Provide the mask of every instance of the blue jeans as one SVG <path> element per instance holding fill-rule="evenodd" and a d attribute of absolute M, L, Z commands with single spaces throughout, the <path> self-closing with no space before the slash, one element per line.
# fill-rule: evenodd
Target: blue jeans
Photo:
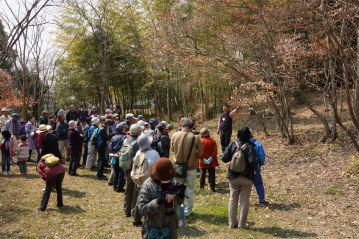
<path fill-rule="evenodd" d="M 254 185 L 256 189 L 257 195 L 258 193 L 259 203 L 261 203 L 265 202 L 265 192 L 260 168 L 256 170 L 255 174 Z"/>
<path fill-rule="evenodd" d="M 104 145 L 99 145 L 98 148 L 98 166 L 97 177 L 99 178 L 104 176 L 103 171 L 104 173 L 104 168 L 106 161 L 106 144 Z"/>
<path fill-rule="evenodd" d="M 27 162 L 25 161 L 18 161 L 17 163 L 19 167 L 19 170 L 21 174 L 26 174 L 27 172 Z"/>
<path fill-rule="evenodd" d="M 11 159 L 10 155 L 5 155 L 7 154 L 2 153 L 2 171 L 10 172 L 8 171 L 10 171 Z"/>

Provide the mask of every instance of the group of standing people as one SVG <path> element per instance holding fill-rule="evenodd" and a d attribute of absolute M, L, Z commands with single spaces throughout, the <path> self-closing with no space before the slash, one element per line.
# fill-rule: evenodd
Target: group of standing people
<path fill-rule="evenodd" d="M 124 213 L 126 217 L 133 217 L 133 226 L 142 226 L 142 238 L 156 238 L 150 235 L 169 235 L 163 238 L 176 238 L 177 226 L 176 212 L 179 207 L 182 217 L 189 217 L 193 212 L 196 176 L 200 176 L 200 189 L 205 187 L 207 174 L 210 189 L 216 193 L 216 169 L 219 165 L 218 160 L 217 142 L 211 137 L 209 129 L 203 127 L 200 131 L 196 131 L 196 122 L 192 119 L 182 117 L 177 132 L 171 133 L 173 126 L 153 118 L 147 122 L 142 115 L 127 114 L 122 122 L 120 116 L 112 109 L 107 109 L 104 116 L 100 116 L 95 106 L 88 111 L 82 110 L 78 111 L 73 105 L 67 113 L 63 110 L 56 111 L 56 117 L 48 117 L 48 112 L 44 111 L 37 126 L 36 117 L 31 117 L 24 127 L 24 135 L 20 134 L 21 126 L 17 127 L 13 115 L 1 125 L 4 117 L 8 117 L 5 110 L 0 117 L 0 126 L 5 127 L 3 133 L 5 140 L 1 145 L 3 162 L 8 160 L 6 141 L 9 135 L 15 142 L 21 135 L 21 140 L 16 148 L 19 156 L 24 161 L 31 161 L 31 152 L 36 149 L 38 156 L 37 169 L 40 175 L 47 183 L 39 210 L 46 210 L 47 205 L 52 188 L 57 188 L 57 207 L 63 207 L 62 186 L 65 170 L 62 164 L 69 160 L 68 175 L 79 176 L 76 170 L 80 167 L 97 171 L 96 177 L 100 180 L 106 180 L 115 192 L 124 193 Z M 250 129 L 246 126 L 238 130 L 236 140 L 231 143 L 233 117 L 237 114 L 238 108 L 231 111 L 229 105 L 225 104 L 219 118 L 217 132 L 220 136 L 220 140 L 222 152 L 221 157 L 222 161 L 229 164 L 227 177 L 229 181 L 230 194 L 229 211 L 229 224 L 230 228 L 245 227 L 249 208 L 249 199 L 253 182 L 258 193 L 260 206 L 269 205 L 265 199 L 264 188 L 260 169 L 266 159 L 262 144 L 254 138 Z M 50 167 L 41 157 L 48 154 L 52 154 L 60 159 L 60 163 Z M 111 167 L 110 177 L 105 176 L 105 166 Z M 237 221 L 237 208 L 240 199 L 240 219 Z M 174 153 L 170 160 L 170 152 Z"/>

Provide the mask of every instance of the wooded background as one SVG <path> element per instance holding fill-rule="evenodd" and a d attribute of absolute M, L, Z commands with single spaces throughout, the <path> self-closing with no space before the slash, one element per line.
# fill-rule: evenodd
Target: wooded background
<path fill-rule="evenodd" d="M 343 130 L 358 152 L 359 112 L 359 3 L 355 0 L 239 0 L 188 1 L 184 0 L 123 1 L 119 0 L 53 1 L 37 1 L 27 5 L 27 14 L 17 17 L 17 21 L 10 22 L 5 15 L 1 14 L 0 36 L 1 52 L 1 68 L 9 72 L 16 79 L 18 92 L 22 99 L 23 117 L 28 113 L 27 109 L 34 106 L 37 113 L 44 107 L 45 98 L 53 97 L 59 107 L 67 107 L 71 104 L 80 105 L 95 104 L 102 110 L 113 105 L 119 105 L 124 113 L 130 111 L 155 115 L 162 119 L 175 120 L 177 116 L 198 116 L 202 122 L 216 116 L 221 110 L 222 105 L 226 100 L 234 106 L 241 102 L 242 108 L 249 107 L 255 114 L 267 135 L 266 117 L 273 114 L 277 121 L 277 129 L 290 145 L 295 142 L 293 115 L 294 104 L 305 104 L 323 125 L 322 142 L 334 142 L 338 136 L 338 130 Z M 56 8 L 56 44 L 57 54 L 50 54 L 45 49 L 42 34 L 46 21 L 41 12 L 45 8 Z M 315 106 L 306 98 L 306 92 L 315 92 L 322 102 L 321 106 Z M 10 30 L 5 33 L 3 24 Z"/>

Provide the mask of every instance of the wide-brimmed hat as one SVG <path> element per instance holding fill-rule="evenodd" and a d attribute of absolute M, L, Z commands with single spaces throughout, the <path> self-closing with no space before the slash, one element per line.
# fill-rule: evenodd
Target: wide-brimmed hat
<path fill-rule="evenodd" d="M 158 180 L 161 181 L 167 181 L 171 180 L 176 176 L 176 172 L 171 161 L 167 158 L 161 158 L 155 162 L 151 169 L 150 175 L 152 179 Z"/>
<path fill-rule="evenodd" d="M 41 126 L 40 124 L 36 132 L 37 133 L 39 133 L 37 134 L 42 133 L 48 131 L 52 129 L 52 126 L 50 125 L 41 124 Z"/>
<path fill-rule="evenodd" d="M 210 131 L 206 128 L 202 128 L 200 131 L 201 136 L 204 137 L 209 136 L 210 135 Z"/>
<path fill-rule="evenodd" d="M 149 136 L 142 134 L 144 135 L 139 136 L 137 140 L 137 142 L 139 146 L 140 150 L 145 150 L 149 148 L 150 148 L 151 144 L 152 144 L 153 138 Z"/>

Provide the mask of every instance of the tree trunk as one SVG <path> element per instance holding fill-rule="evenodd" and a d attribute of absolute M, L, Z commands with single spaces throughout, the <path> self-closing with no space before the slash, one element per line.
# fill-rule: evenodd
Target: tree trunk
<path fill-rule="evenodd" d="M 355 110 L 354 108 L 356 118 L 359 119 L 359 29 L 357 29 L 357 52 L 356 73 L 356 77 L 354 77 L 355 81 L 354 87 L 355 87 L 354 91 L 355 91 L 354 95 L 354 99 L 355 105 L 354 104 Z"/>

